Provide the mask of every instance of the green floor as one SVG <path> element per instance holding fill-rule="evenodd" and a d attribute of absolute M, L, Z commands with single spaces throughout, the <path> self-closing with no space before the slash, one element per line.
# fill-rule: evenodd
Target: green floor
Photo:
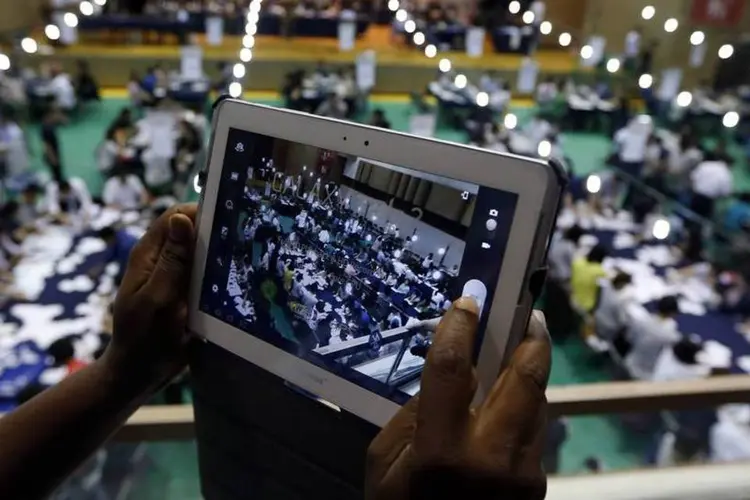
<path fill-rule="evenodd" d="M 607 468 L 620 468 L 635 467 L 641 463 L 645 453 L 642 441 L 630 433 L 623 432 L 618 422 L 604 417 L 569 418 L 570 437 L 563 449 L 562 472 L 569 473 L 580 471 L 585 458 L 595 455 L 601 458 Z M 134 486 L 129 498 L 141 500 L 158 499 L 162 500 L 199 498 L 197 461 L 194 443 L 163 443 L 149 445 L 149 467 L 145 474 Z M 95 164 L 95 151 L 102 140 L 108 125 L 126 102 L 119 100 L 105 100 L 96 107 L 88 110 L 79 118 L 61 130 L 62 157 L 68 175 L 85 178 L 94 193 L 100 192 L 102 181 Z M 611 378 L 608 372 L 594 361 L 577 338 L 555 347 L 552 384 L 561 385 L 605 381 Z M 563 139 L 566 152 L 572 160 L 579 175 L 600 169 L 609 147 L 608 139 L 591 134 L 566 134 Z M 404 104 L 379 104 L 385 111 L 394 128 L 404 130 L 408 128 L 409 108 Z M 36 167 L 41 168 L 38 131 L 32 127 L 29 132 Z M 462 141 L 463 135 L 453 130 L 438 130 L 439 138 Z M 530 115 L 530 109 L 515 110 L 522 118 Z"/>

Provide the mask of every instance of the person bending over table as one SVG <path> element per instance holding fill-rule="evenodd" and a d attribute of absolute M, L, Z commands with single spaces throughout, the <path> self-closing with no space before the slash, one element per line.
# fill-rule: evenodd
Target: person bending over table
<path fill-rule="evenodd" d="M 599 280 L 607 276 L 607 274 L 602 264 L 609 252 L 605 245 L 598 244 L 591 249 L 586 257 L 579 257 L 573 261 L 571 269 L 571 295 L 572 303 L 577 309 L 585 314 L 591 313 L 595 307 L 599 288 Z"/>
<path fill-rule="evenodd" d="M 734 183 L 731 167 L 733 160 L 727 154 L 714 154 L 712 158 L 700 163 L 690 175 L 691 182 L 692 196 L 690 207 L 696 214 L 709 219 L 713 217 L 716 200 L 732 195 Z"/>
<path fill-rule="evenodd" d="M 632 279 L 631 275 L 621 272 L 614 276 L 607 286 L 601 286 L 597 303 L 594 313 L 596 335 L 600 339 L 611 345 L 619 336 L 624 335 L 629 323 L 629 317 L 627 313 L 627 303 L 628 299 L 626 291 L 626 287 L 632 283 Z"/>
<path fill-rule="evenodd" d="M 60 182 L 64 177 L 61 155 L 60 141 L 57 132 L 57 128 L 65 119 L 58 109 L 53 106 L 46 111 L 42 121 L 42 125 L 40 130 L 43 150 L 42 152 L 43 160 L 50 170 L 54 181 Z"/>
<path fill-rule="evenodd" d="M 628 372 L 633 379 L 644 380 L 651 380 L 659 357 L 663 349 L 668 348 L 682 339 L 675 318 L 679 312 L 677 299 L 671 295 L 658 300 L 655 314 L 647 313 L 640 317 L 634 319 L 627 332 L 627 340 L 631 346 L 630 350 L 625 358 L 625 365 Z"/>

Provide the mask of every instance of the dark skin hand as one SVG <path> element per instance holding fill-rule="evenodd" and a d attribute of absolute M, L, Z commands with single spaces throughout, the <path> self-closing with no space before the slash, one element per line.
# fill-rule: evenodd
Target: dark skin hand
<path fill-rule="evenodd" d="M 78 467 L 158 389 L 185 368 L 187 293 L 194 249 L 196 205 L 181 205 L 171 209 L 159 218 L 134 248 L 115 304 L 113 340 L 102 358 L 39 395 L 0 420 L 0 499 L 45 499 L 56 486 Z"/>
<path fill-rule="evenodd" d="M 546 493 L 546 478 L 541 465 L 546 427 L 546 390 L 551 364 L 551 350 L 543 314 L 534 312 L 526 336 L 483 403 L 477 408 L 470 408 L 477 385 L 472 356 L 478 318 L 476 302 L 463 298 L 456 302 L 440 323 L 424 369 L 420 394 L 407 403 L 373 441 L 368 451 L 366 483 L 366 500 L 410 500 L 443 498 L 482 499 L 542 500 Z"/>

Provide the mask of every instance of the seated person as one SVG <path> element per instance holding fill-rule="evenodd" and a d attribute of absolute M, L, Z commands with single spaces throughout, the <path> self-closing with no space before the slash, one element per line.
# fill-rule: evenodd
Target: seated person
<path fill-rule="evenodd" d="M 625 358 L 625 365 L 632 378 L 640 380 L 649 380 L 653 379 L 656 364 L 663 349 L 669 348 L 681 340 L 682 336 L 678 330 L 675 318 L 679 312 L 677 299 L 671 295 L 658 300 L 656 314 L 647 314 L 640 318 L 636 318 L 628 329 L 627 338 L 631 345 L 630 351 Z"/>
<path fill-rule="evenodd" d="M 33 227 L 38 219 L 44 212 L 44 208 L 41 202 L 42 188 L 37 184 L 33 182 L 25 186 L 18 201 L 17 221 L 18 225 L 24 227 Z"/>
<path fill-rule="evenodd" d="M 712 463 L 732 463 L 750 460 L 750 408 L 746 405 L 738 405 L 733 408 L 731 414 L 719 419 L 711 428 L 709 434 L 709 456 Z"/>
<path fill-rule="evenodd" d="M 384 110 L 381 108 L 376 108 L 373 112 L 370 120 L 369 125 L 373 126 L 387 129 L 391 129 L 391 124 L 386 118 Z"/>
<path fill-rule="evenodd" d="M 403 325 L 403 321 L 401 315 L 396 311 L 392 311 L 387 318 L 388 329 L 392 329 L 399 328 Z"/>
<path fill-rule="evenodd" d="M 601 339 L 611 344 L 618 337 L 625 334 L 629 320 L 627 309 L 627 304 L 626 287 L 631 284 L 632 279 L 631 275 L 621 272 L 614 276 L 608 285 L 601 286 L 596 308 L 594 312 L 596 334 Z"/>
<path fill-rule="evenodd" d="M 68 216 L 79 215 L 88 216 L 91 212 L 93 205 L 92 199 L 88 189 L 85 183 L 81 178 L 64 179 L 58 182 L 50 182 L 47 186 L 45 198 L 46 211 L 51 215 L 56 216 Z"/>
<path fill-rule="evenodd" d="M 17 237 L 17 231 L 18 227 L 16 222 L 17 218 L 19 205 L 16 201 L 11 201 L 0 207 L 0 274 L 11 270 L 21 257 L 23 253 Z"/>
<path fill-rule="evenodd" d="M 77 98 L 84 102 L 95 100 L 100 101 L 99 86 L 91 72 L 87 61 L 78 59 L 77 64 L 78 71 L 75 77 L 75 86 Z"/>
<path fill-rule="evenodd" d="M 566 229 L 563 233 L 557 232 L 553 238 L 548 255 L 549 278 L 557 283 L 566 289 L 569 287 L 574 257 L 580 238 L 584 235 L 584 231 L 578 224 Z"/>
<path fill-rule="evenodd" d="M 135 210 L 147 204 L 149 195 L 144 185 L 136 175 L 128 173 L 127 169 L 122 166 L 116 168 L 115 174 L 106 181 L 104 185 L 102 197 L 104 202 L 107 206 L 121 210 Z"/>
<path fill-rule="evenodd" d="M 429 269 L 432 267 L 434 260 L 433 254 L 431 252 L 422 262 L 422 267 L 425 269 Z"/>
<path fill-rule="evenodd" d="M 608 275 L 601 264 L 608 255 L 607 247 L 597 243 L 590 251 L 586 257 L 579 257 L 573 261 L 571 269 L 571 300 L 573 305 L 580 311 L 584 313 L 592 313 L 595 306 L 599 287 L 599 280 Z"/>

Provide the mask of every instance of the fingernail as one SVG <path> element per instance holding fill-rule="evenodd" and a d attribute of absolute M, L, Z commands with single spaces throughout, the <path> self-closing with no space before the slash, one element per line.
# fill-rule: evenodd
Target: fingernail
<path fill-rule="evenodd" d="M 533 313 L 534 318 L 542 324 L 545 328 L 547 327 L 546 318 L 543 312 L 539 310 L 534 310 Z"/>
<path fill-rule="evenodd" d="M 462 310 L 469 312 L 473 314 L 479 314 L 479 308 L 477 302 L 475 298 L 471 296 L 465 296 L 460 298 L 454 302 L 454 308 Z"/>

